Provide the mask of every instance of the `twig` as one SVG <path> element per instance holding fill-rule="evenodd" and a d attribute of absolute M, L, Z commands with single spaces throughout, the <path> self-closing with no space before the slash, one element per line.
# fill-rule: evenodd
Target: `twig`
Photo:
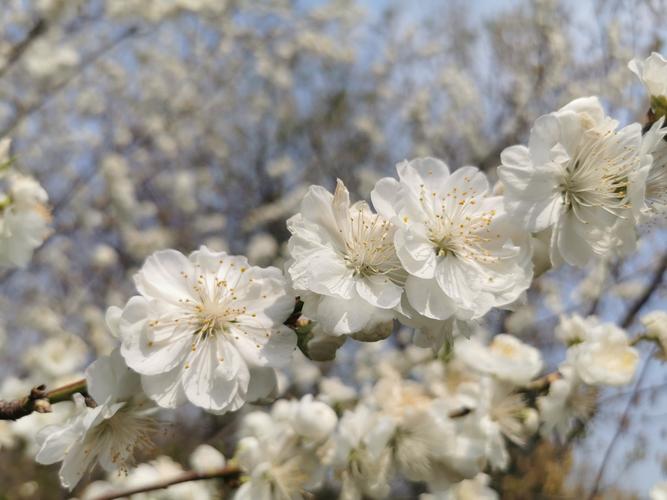
<path fill-rule="evenodd" d="M 29 415 L 34 412 L 43 413 L 47 413 L 51 412 L 51 405 L 57 403 L 70 400 L 74 394 L 80 393 L 86 398 L 86 402 L 90 407 L 96 403 L 87 395 L 86 380 L 82 379 L 72 383 L 47 392 L 45 384 L 32 388 L 29 394 L 21 398 L 10 401 L 4 401 L 0 400 L 0 420 L 16 420 Z"/>
<path fill-rule="evenodd" d="M 667 253 L 663 254 L 663 255 L 659 265 L 650 283 L 632 305 L 620 323 L 623 328 L 628 328 L 632 323 L 637 315 L 653 294 L 659 287 L 662 283 L 664 273 L 667 269 Z"/>
<path fill-rule="evenodd" d="M 21 57 L 25 52 L 42 34 L 46 32 L 47 26 L 47 21 L 43 18 L 39 18 L 28 32 L 24 39 L 17 44 L 13 46 L 11 50 L 5 59 L 5 63 L 0 68 L 0 77 L 2 77 Z"/>
<path fill-rule="evenodd" d="M 221 469 L 204 473 L 193 471 L 186 472 L 181 475 L 174 478 L 157 482 L 147 485 L 133 488 L 108 494 L 105 494 L 95 498 L 94 500 L 113 500 L 130 496 L 136 494 L 165 489 L 171 486 L 187 482 L 215 479 L 221 479 L 226 482 L 233 483 L 237 481 L 241 474 L 241 470 L 236 466 L 228 466 Z"/>
<path fill-rule="evenodd" d="M 648 367 L 656 349 L 655 345 L 649 353 L 648 357 L 645 361 L 641 371 L 634 386 L 630 397 L 619 420 L 615 433 L 606 450 L 595 478 L 593 486 L 587 500 L 593 500 L 599 491 L 602 479 L 607 465 L 618 440 L 627 423 L 628 417 L 632 408 L 636 401 L 640 387 L 648 371 Z"/>

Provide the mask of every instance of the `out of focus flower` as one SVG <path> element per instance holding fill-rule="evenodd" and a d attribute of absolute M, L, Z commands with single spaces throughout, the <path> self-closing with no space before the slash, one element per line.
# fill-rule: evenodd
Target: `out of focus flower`
<path fill-rule="evenodd" d="M 47 207 L 48 197 L 46 192 L 34 178 L 14 172 L 7 174 L 7 192 L 0 204 L 2 208 L 2 216 L 0 220 L 0 266 L 13 266 L 24 268 L 31 258 L 35 249 L 40 246 L 50 233 L 49 226 L 51 215 Z"/>
<path fill-rule="evenodd" d="M 660 53 L 654 52 L 644 60 L 636 58 L 630 61 L 628 64 L 629 69 L 634 73 L 645 86 L 649 95 L 652 99 L 652 108 L 654 105 L 653 98 L 660 98 L 667 99 L 667 61 Z"/>
<path fill-rule="evenodd" d="M 624 385 L 630 382 L 634 376 L 639 359 L 639 354 L 635 348 L 631 347 L 625 331 L 611 323 L 604 323 L 596 326 L 587 333 L 583 341 L 570 347 L 567 352 L 567 362 L 571 365 L 583 382 L 592 385 L 606 385 L 615 386 Z"/>
<path fill-rule="evenodd" d="M 495 335 L 488 346 L 484 345 L 476 339 L 463 339 L 456 343 L 456 356 L 463 361 L 470 367 L 482 373 L 493 375 L 499 379 L 508 381 L 518 385 L 525 384 L 538 375 L 542 368 L 542 361 L 540 353 L 537 349 L 524 343 L 515 336 L 504 334 Z"/>
<path fill-rule="evenodd" d="M 489 487 L 490 477 L 484 473 L 480 473 L 471 479 L 466 479 L 455 484 L 446 490 L 420 495 L 420 500 L 498 500 L 499 496 L 497 492 Z"/>
<path fill-rule="evenodd" d="M 347 500 L 359 500 L 364 497 L 377 498 L 386 498 L 390 490 L 389 484 L 392 461 L 392 453 L 389 444 L 395 431 L 395 425 L 391 418 L 374 411 L 363 405 L 359 405 L 352 411 L 348 411 L 343 415 L 335 438 L 336 444 L 335 458 L 333 464 L 334 470 L 342 482 L 341 498 Z"/>
<path fill-rule="evenodd" d="M 660 345 L 664 355 L 667 356 L 667 312 L 658 310 L 655 310 L 641 317 L 641 322 L 646 329 L 646 337 L 657 340 Z"/>
<path fill-rule="evenodd" d="M 42 429 L 38 435 L 40 446 L 36 459 L 38 463 L 49 464 L 61 461 L 60 478 L 62 485 L 72 490 L 96 459 L 106 471 L 120 470 L 126 472 L 133 459 L 134 448 L 151 445 L 150 435 L 156 428 L 156 422 L 149 416 L 153 408 L 142 393 L 138 375 L 128 369 L 118 351 L 114 351 L 111 356 L 99 358 L 86 370 L 87 390 L 99 405 L 94 408 L 87 408 L 81 395 L 74 395 L 78 410 L 74 417 L 61 426 L 50 426 Z"/>
<path fill-rule="evenodd" d="M 234 495 L 237 500 L 304 499 L 304 490 L 315 488 L 323 481 L 326 470 L 323 463 L 328 447 L 327 442 L 336 425 L 337 418 L 333 410 L 323 403 L 312 400 L 310 395 L 299 401 L 278 401 L 270 414 L 255 412 L 245 415 L 239 434 L 244 437 L 239 441 L 235 457 L 241 467 L 247 474 L 247 479 Z"/>
<path fill-rule="evenodd" d="M 649 492 L 650 500 L 667 500 L 667 482 L 663 481 L 653 486 Z"/>
<path fill-rule="evenodd" d="M 591 417 L 594 411 L 597 397 L 594 389 L 583 384 L 572 367 L 565 365 L 560 368 L 561 377 L 550 383 L 548 394 L 537 399 L 537 404 L 542 422 L 541 433 L 546 436 L 556 433 L 561 439 L 565 439 L 573 424 L 575 419 L 585 422 Z"/>
<path fill-rule="evenodd" d="M 193 469 L 194 470 L 201 473 L 208 473 L 224 468 L 226 461 L 224 456 L 215 448 L 207 444 L 202 444 L 197 447 L 190 456 L 190 463 Z"/>

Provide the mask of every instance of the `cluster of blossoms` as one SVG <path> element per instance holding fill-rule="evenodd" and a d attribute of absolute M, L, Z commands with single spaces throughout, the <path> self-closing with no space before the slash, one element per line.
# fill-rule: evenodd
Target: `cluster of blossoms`
<path fill-rule="evenodd" d="M 294 499 L 336 481 L 344 499 L 388 498 L 395 476 L 426 484 L 434 498 L 497 498 L 488 475 L 509 468 L 511 446 L 524 446 L 539 435 L 567 438 L 575 422 L 585 422 L 595 410 L 595 394 L 599 387 L 625 385 L 634 377 L 640 355 L 625 330 L 595 317 L 563 316 L 555 333 L 568 349 L 557 371 L 545 376 L 540 351 L 507 333 L 489 337 L 480 322 L 493 309 L 511 309 L 521 302 L 538 271 L 566 264 L 582 267 L 597 259 L 626 255 L 636 247 L 638 225 L 652 218 L 665 196 L 664 88 L 653 83 L 667 81 L 667 62 L 655 54 L 645 62 L 630 63 L 651 92 L 651 123 L 643 134 L 639 123 L 622 128 L 605 113 L 597 97 L 581 98 L 536 120 L 527 146 L 513 146 L 503 151 L 495 187 L 475 166 L 451 170 L 443 161 L 428 157 L 399 163 L 396 176 L 379 179 L 370 193 L 371 204 L 354 202 L 340 180 L 333 194 L 318 185 L 307 190 L 299 212 L 286 222 L 291 235 L 284 275 L 278 268 L 252 266 L 246 258 L 203 247 L 187 256 L 173 249 L 154 252 L 135 275 L 136 294 L 121 308 L 109 307 L 106 321 L 119 346 L 86 369 L 86 397 L 76 393 L 73 415 L 63 423 L 42 429 L 35 459 L 42 464 L 61 462 L 60 480 L 72 490 L 95 462 L 109 472 L 128 472 L 135 448 L 147 446 L 159 425 L 154 414 L 189 403 L 215 415 L 241 410 L 246 404 L 272 400 L 285 393 L 280 370 L 292 364 L 297 347 L 312 359 L 332 359 L 348 337 L 368 343 L 388 338 L 398 322 L 414 331 L 414 344 L 399 351 L 393 342 L 358 346 L 355 386 L 330 379 L 322 382 L 319 396 L 277 401 L 269 412 L 253 411 L 244 414 L 232 463 L 242 475 L 236 499 Z M 2 222 L 3 252 L 14 265 L 23 265 L 44 237 L 46 194 L 33 180 L 12 176 Z M 646 332 L 639 336 L 666 346 L 664 313 L 644 316 Z M 224 469 L 225 458 L 210 449 L 202 460 Z M 144 470 L 158 475 L 158 461 Z M 545 241 L 549 252 L 535 251 Z"/>
<path fill-rule="evenodd" d="M 10 145 L 10 139 L 3 139 L 0 143 L 0 180 L 4 185 L 4 193 L 0 194 L 0 266 L 5 268 L 12 267 L 26 267 L 32 256 L 34 250 L 39 247 L 50 233 L 49 226 L 51 217 L 48 206 L 48 196 L 46 192 L 34 178 L 15 171 L 11 168 L 12 161 L 9 155 Z"/>

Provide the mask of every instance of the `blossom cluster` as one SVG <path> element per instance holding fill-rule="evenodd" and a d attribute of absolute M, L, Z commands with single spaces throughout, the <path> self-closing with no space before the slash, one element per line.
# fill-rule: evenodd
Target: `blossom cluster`
<path fill-rule="evenodd" d="M 634 343 L 645 338 L 666 349 L 665 316 L 659 312 L 643 316 L 646 332 L 634 339 L 622 328 L 593 316 L 563 315 L 554 334 L 566 347 L 564 360 L 549 374 L 540 351 L 507 332 L 490 336 L 481 323 L 491 310 L 519 308 L 538 274 L 566 264 L 582 268 L 600 260 L 626 256 L 637 248 L 639 226 L 653 219 L 666 203 L 667 173 L 664 108 L 667 62 L 656 53 L 645 62 L 635 61 L 629 67 L 644 81 L 651 97 L 650 123 L 643 129 L 637 122 L 623 127 L 606 113 L 598 97 L 583 97 L 536 119 L 526 145 L 512 146 L 502 151 L 495 185 L 481 169 L 469 165 L 453 169 L 440 159 L 425 156 L 397 164 L 395 177 L 380 178 L 370 191 L 370 202 L 354 201 L 340 179 L 332 193 L 322 186 L 309 187 L 296 214 L 286 222 L 290 235 L 284 269 L 252 265 L 247 258 L 203 247 L 187 255 L 172 249 L 153 252 L 133 277 L 137 293 L 122 307 L 109 307 L 105 320 L 115 340 L 114 350 L 87 367 L 85 395 L 76 393 L 71 414 L 61 423 L 41 430 L 34 459 L 43 464 L 61 463 L 60 480 L 72 490 L 96 462 L 107 472 L 129 472 L 127 479 L 109 479 L 115 485 L 132 485 L 138 476 L 151 477 L 180 470 L 161 459 L 130 472 L 135 448 L 149 446 L 161 411 L 190 404 L 215 415 L 242 412 L 234 455 L 228 462 L 217 450 L 200 449 L 192 468 L 233 464 L 243 473 L 235 499 L 298 499 L 326 485 L 337 484 L 344 499 L 389 498 L 395 477 L 426 484 L 434 498 L 498 498 L 490 485 L 490 475 L 511 466 L 511 451 L 541 437 L 567 439 L 575 426 L 593 416 L 598 388 L 631 383 L 640 358 Z M 34 179 L 10 172 L 0 228 L 0 258 L 14 266 L 24 266 L 48 234 L 47 194 Z M 285 376 L 301 352 L 313 360 L 334 360 L 349 337 L 357 342 L 354 381 L 323 377 L 318 395 L 276 400 L 269 413 L 247 408 L 286 396 Z M 116 179 L 117 208 L 135 206 L 131 190 Z M 214 497 L 213 488 L 203 484 L 198 498 Z M 93 495 L 108 490 L 109 484 L 95 483 Z M 118 162 L 106 163 L 110 181 Z"/>

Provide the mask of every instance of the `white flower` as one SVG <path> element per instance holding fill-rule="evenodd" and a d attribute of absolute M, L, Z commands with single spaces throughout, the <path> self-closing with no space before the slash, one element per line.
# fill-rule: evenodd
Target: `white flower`
<path fill-rule="evenodd" d="M 132 298 L 122 311 L 113 308 L 110 313 L 110 326 L 115 327 L 122 342 L 121 352 L 128 365 L 140 374 L 144 391 L 161 406 L 172 408 L 188 401 L 213 413 L 222 413 L 238 409 L 250 398 L 267 396 L 275 387 L 275 373 L 265 370 L 285 365 L 289 362 L 296 343 L 296 336 L 283 323 L 293 310 L 294 298 L 288 294 L 285 280 L 278 269 L 250 267 L 245 258 L 212 252 L 204 246 L 187 257 L 174 250 L 159 251 L 149 257 L 134 279 L 140 295 Z"/>
<path fill-rule="evenodd" d="M 420 495 L 420 500 L 498 500 L 499 496 L 497 492 L 489 487 L 490 477 L 484 473 L 480 473 L 471 479 L 466 479 L 455 484 L 446 490 L 435 492 L 431 494 L 424 494 Z"/>
<path fill-rule="evenodd" d="M 373 203 L 378 212 L 393 221 L 397 227 L 394 239 L 397 255 L 409 275 L 405 287 L 409 304 L 421 315 L 438 321 L 454 315 L 462 319 L 482 318 L 492 307 L 504 307 L 515 301 L 529 285 L 532 277 L 529 246 L 518 247 L 512 223 L 503 210 L 502 197 L 492 196 L 488 182 L 484 174 L 474 167 L 463 167 L 450 174 L 446 164 L 434 158 L 422 158 L 397 165 L 399 180 L 384 177 L 377 184 L 371 195 Z"/>
<path fill-rule="evenodd" d="M 329 447 L 329 438 L 336 425 L 337 419 L 333 410 L 323 403 L 312 400 L 312 396 L 308 395 L 298 401 L 279 400 L 274 406 L 270 415 L 260 412 L 253 412 L 245 416 L 239 433 L 243 438 L 239 441 L 235 457 L 241 467 L 248 475 L 247 480 L 237 491 L 234 498 L 238 500 L 289 500 L 305 498 L 305 490 L 318 487 L 323 480 L 326 470 L 323 463 Z"/>
<path fill-rule="evenodd" d="M 226 461 L 224 456 L 215 448 L 207 444 L 200 444 L 193 452 L 190 457 L 190 463 L 193 469 L 194 470 L 201 473 L 210 473 L 222 469 L 225 465 Z"/>
<path fill-rule="evenodd" d="M 641 59 L 635 58 L 628 63 L 628 67 L 639 79 L 646 87 L 649 95 L 658 97 L 660 96 L 667 97 L 667 62 L 661 54 L 653 52 L 649 57 L 642 61 Z"/>
<path fill-rule="evenodd" d="M 667 128 L 663 127 L 665 118 L 661 117 L 654 123 L 648 131 L 644 134 L 642 142 L 642 149 L 645 154 L 651 154 L 653 161 L 646 179 L 644 196 L 645 200 L 645 206 L 644 210 L 649 216 L 665 212 L 667 209 L 667 141 L 664 140 L 667 133 Z"/>
<path fill-rule="evenodd" d="M 289 219 L 287 223 L 291 236 L 289 243 L 290 261 L 288 269 L 295 290 L 299 292 L 304 303 L 303 313 L 309 318 L 318 322 L 324 331 L 334 335 L 349 334 L 373 328 L 379 323 L 390 321 L 394 318 L 393 309 L 399 305 L 402 293 L 402 275 L 400 263 L 395 254 L 393 243 L 394 226 L 382 216 L 372 213 L 365 201 L 350 205 L 349 193 L 339 179 L 334 196 L 320 186 L 312 186 L 304 198 L 301 207 L 301 212 Z"/>
<path fill-rule="evenodd" d="M 377 498 L 386 498 L 390 490 L 389 484 L 392 461 L 392 454 L 389 442 L 393 436 L 395 429 L 392 419 L 370 409 L 363 404 L 358 406 L 352 411 L 346 411 L 341 420 L 336 437 L 336 449 L 334 463 L 334 469 L 342 481 L 341 498 L 345 500 L 359 500 L 364 497 Z"/>
<path fill-rule="evenodd" d="M 536 121 L 530 135 L 529 146 L 511 146 L 501 153 L 502 166 L 498 167 L 498 174 L 505 187 L 505 204 L 508 211 L 531 232 L 552 228 L 550 249 L 552 264 L 557 265 L 564 262 L 582 267 L 593 257 L 617 253 L 626 253 L 634 248 L 636 238 L 634 225 L 643 203 L 644 182 L 651 163 L 651 156 L 642 152 L 641 126 L 635 123 L 617 131 L 618 122 L 606 116 L 597 97 L 576 99 L 559 110 L 541 117 Z"/>
<path fill-rule="evenodd" d="M 577 374 L 587 385 L 606 385 L 615 386 L 624 385 L 630 382 L 634 376 L 639 359 L 639 353 L 630 345 L 625 331 L 611 323 L 604 323 L 597 326 L 587 333 L 587 337 L 584 341 L 569 348 L 567 354 L 568 363 L 573 367 Z"/>
<path fill-rule="evenodd" d="M 585 422 L 593 414 L 597 397 L 597 391 L 593 388 L 582 383 L 571 366 L 564 365 L 559 368 L 562 377 L 550 383 L 548 395 L 538 397 L 537 404 L 542 422 L 541 434 L 548 436 L 555 432 L 561 440 L 565 439 L 573 424 L 573 420 L 577 419 Z"/>
<path fill-rule="evenodd" d="M 272 410 L 272 415 L 275 420 L 283 422 L 293 427 L 293 432 L 303 438 L 312 442 L 319 442 L 323 441 L 331 435 L 337 423 L 337 416 L 330 406 L 320 401 L 314 401 L 312 394 L 307 394 L 297 401 L 280 400 L 275 403 Z"/>
<path fill-rule="evenodd" d="M 500 379 L 519 385 L 527 383 L 540 373 L 543 364 L 539 350 L 524 343 L 513 335 L 500 334 L 495 336 L 487 347 L 476 339 L 462 339 L 456 343 L 456 355 L 470 367 L 482 373 L 493 375 Z"/>
<path fill-rule="evenodd" d="M 85 342 L 80 337 L 70 334 L 62 333 L 47 339 L 44 343 L 33 346 L 26 352 L 25 359 L 26 366 L 35 372 L 43 375 L 46 380 L 51 380 L 55 378 L 70 375 L 81 369 L 86 360 L 88 354 L 88 350 Z"/>
<path fill-rule="evenodd" d="M 653 486 L 649 492 L 650 500 L 667 500 L 667 482 L 663 481 Z"/>
<path fill-rule="evenodd" d="M 658 341 L 665 355 L 667 355 L 667 312 L 658 310 L 655 310 L 641 317 L 641 322 L 646 329 L 646 336 Z"/>
<path fill-rule="evenodd" d="M 473 412 L 467 417 L 483 437 L 484 449 L 485 456 L 492 468 L 504 470 L 508 465 L 510 457 L 506 446 L 505 437 L 520 446 L 525 444 L 529 431 L 523 424 L 523 419 L 526 409 L 526 403 L 521 395 L 513 392 L 513 385 L 501 382 L 489 377 L 483 377 L 478 382 L 462 384 L 458 390 L 459 399 L 464 406 Z"/>
<path fill-rule="evenodd" d="M 86 370 L 87 390 L 99 405 L 94 408 L 86 407 L 82 396 L 74 395 L 78 410 L 76 415 L 62 426 L 50 426 L 42 429 L 38 435 L 40 447 L 35 460 L 43 464 L 51 464 L 61 461 L 60 478 L 62 484 L 70 489 L 74 488 L 84 474 L 93 464 L 96 459 L 106 471 L 126 471 L 133 459 L 132 455 L 135 448 L 150 445 L 149 435 L 157 428 L 154 420 L 149 416 L 153 409 L 141 391 L 139 377 L 126 366 L 117 349 L 110 356 L 99 358 Z"/>
<path fill-rule="evenodd" d="M 6 198 L 0 204 L 4 208 L 0 222 L 0 265 L 24 268 L 32 257 L 33 251 L 43 243 L 50 231 L 48 227 L 51 220 L 51 215 L 47 207 L 48 197 L 47 193 L 34 178 L 15 173 L 10 173 L 7 178 L 8 190 Z"/>
<path fill-rule="evenodd" d="M 569 346 L 585 341 L 590 337 L 590 332 L 600 326 L 600 320 L 595 316 L 589 316 L 585 319 L 576 313 L 571 316 L 561 315 L 558 326 L 555 329 L 555 336 L 564 343 Z"/>
<path fill-rule="evenodd" d="M 319 383 L 319 393 L 318 398 L 322 401 L 330 405 L 345 405 L 354 401 L 357 397 L 357 392 L 354 388 L 343 383 L 341 379 L 337 377 L 323 377 Z"/>

